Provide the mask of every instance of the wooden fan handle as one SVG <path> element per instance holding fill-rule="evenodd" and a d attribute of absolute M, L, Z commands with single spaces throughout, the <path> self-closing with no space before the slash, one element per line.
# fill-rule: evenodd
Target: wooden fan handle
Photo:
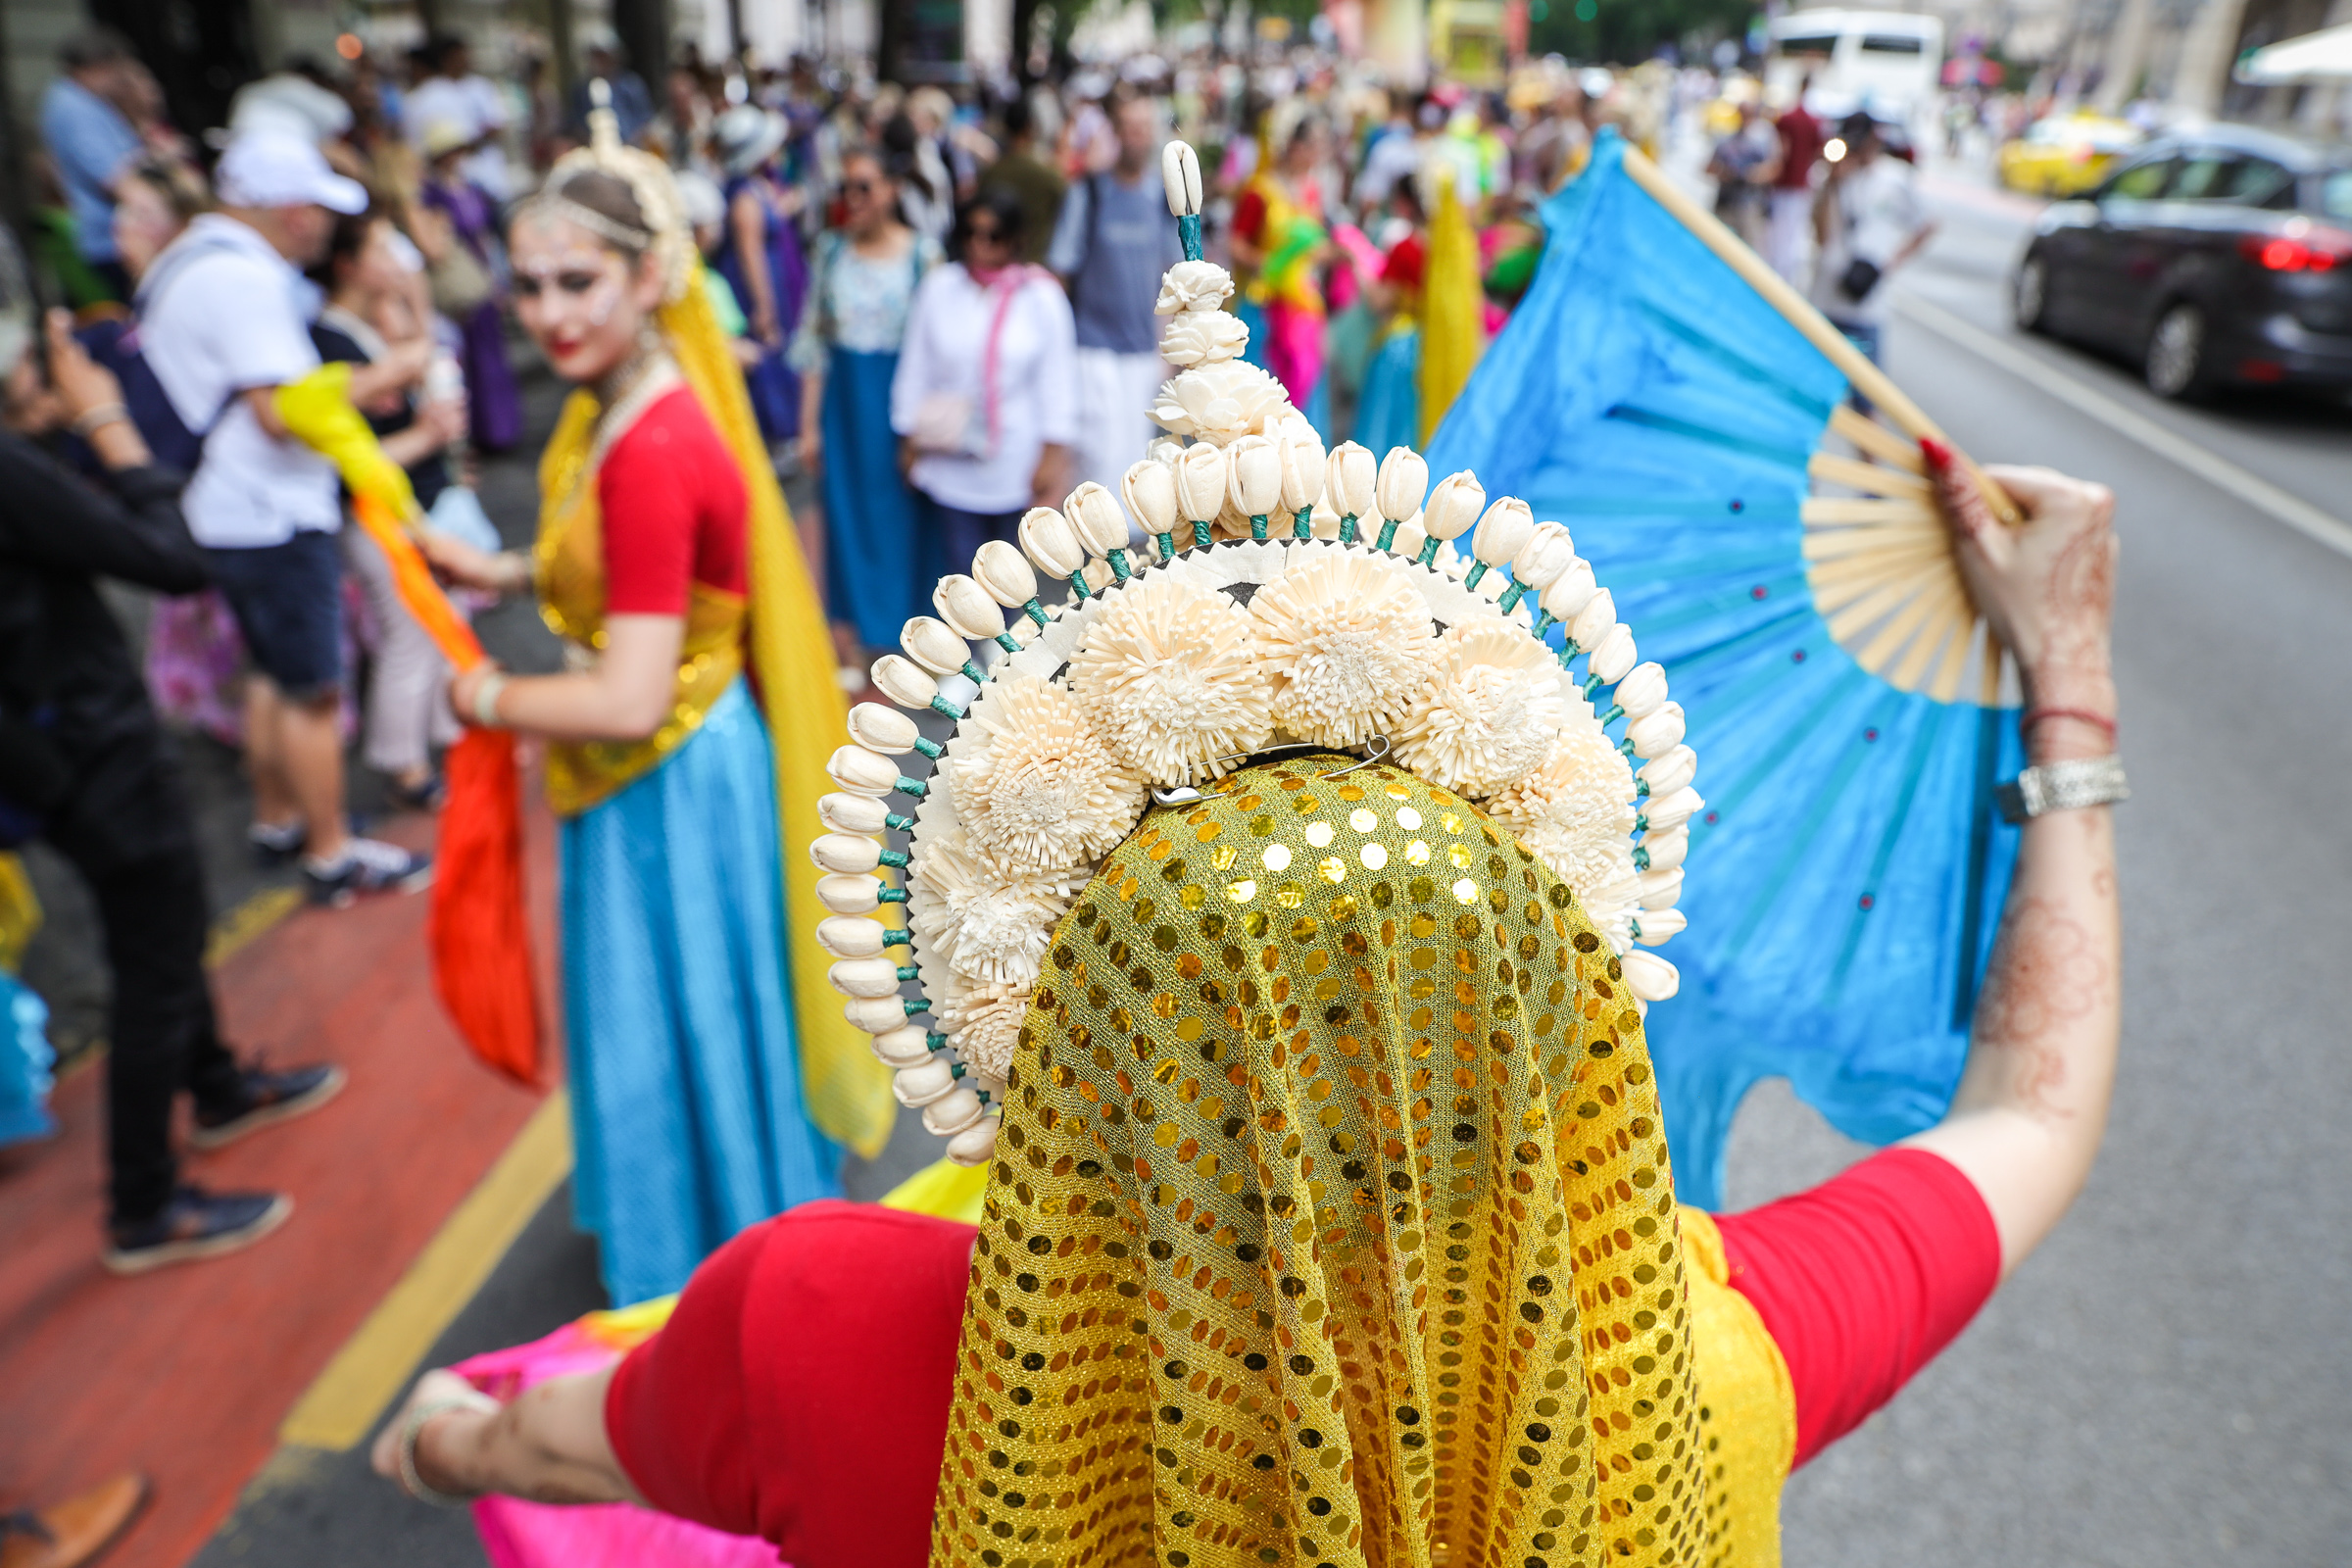
<path fill-rule="evenodd" d="M 1874 363 L 1743 241 L 1679 186 L 1645 154 L 1628 141 L 1622 161 L 1629 175 L 1780 313 L 1848 378 L 1849 383 L 1912 439 L 1932 438 L 1948 446 L 1982 492 L 1994 515 L 2010 526 L 2023 525 L 2023 516 L 2012 500 Z"/>

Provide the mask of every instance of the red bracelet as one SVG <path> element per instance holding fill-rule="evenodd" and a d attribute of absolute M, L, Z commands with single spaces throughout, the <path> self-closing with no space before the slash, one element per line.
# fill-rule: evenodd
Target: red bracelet
<path fill-rule="evenodd" d="M 2034 726 L 2044 719 L 2057 718 L 2073 719 L 2104 731 L 2111 745 L 2115 744 L 2118 734 L 2118 726 L 2115 719 L 2084 710 L 2062 708 L 2035 708 L 2025 713 L 2020 720 L 2020 735 L 2030 735 Z"/>

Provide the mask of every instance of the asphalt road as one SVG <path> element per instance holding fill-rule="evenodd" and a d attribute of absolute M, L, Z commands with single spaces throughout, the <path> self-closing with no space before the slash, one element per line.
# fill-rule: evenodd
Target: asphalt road
<path fill-rule="evenodd" d="M 2352 1350 L 2341 1332 L 2352 1259 L 2352 1142 L 2340 1130 L 2352 1097 L 2352 969 L 2338 954 L 2352 925 L 2352 834 L 2337 802 L 2352 765 L 2352 706 L 2336 642 L 2352 603 L 2352 562 L 2178 461 L 2193 446 L 2352 523 L 2352 405 L 2275 396 L 2180 410 L 2144 395 L 2132 368 L 2009 330 L 2002 288 L 2028 218 L 2001 198 L 1937 187 L 1944 228 L 1932 252 L 1891 286 L 2028 356 L 2021 367 L 1900 313 L 1887 339 L 1889 369 L 1982 461 L 2042 463 L 2112 485 L 2126 541 L 2117 655 L 2133 799 L 2119 814 L 2127 933 L 2126 1054 L 2107 1148 L 2082 1203 L 1960 1341 L 1889 1408 L 1790 1481 L 1784 1505 L 1785 1558 L 1794 1568 L 1979 1568 L 1989 1563 L 2143 1568 L 2341 1563 L 2352 1527 Z M 473 1564 L 482 1559 L 461 1520 L 394 1500 L 351 1454 L 273 1471 L 199 1564 Z M 586 1244 L 568 1234 L 561 1193 L 435 1351 L 435 1361 L 535 1336 L 598 1303 Z M 1737 1123 L 1729 1165 L 1734 1207 L 1812 1184 L 1862 1153 L 1774 1083 L 1757 1089 Z M 871 1197 L 932 1152 L 911 1126 L 853 1194 Z M 2081 411 L 2084 387 L 2155 424 L 2152 440 L 2133 439 Z"/>
<path fill-rule="evenodd" d="M 2118 810 L 2128 975 L 2123 1063 L 2107 1144 L 2086 1194 L 2049 1243 L 2021 1268 L 1963 1338 L 1886 1410 L 1791 1480 L 1784 1503 L 1785 1559 L 1795 1568 L 1976 1568 L 1992 1563 L 2146 1568 L 2343 1563 L 2352 1527 L 2352 1349 L 2342 1334 L 2352 1236 L 2352 1063 L 2345 1051 L 2352 980 L 2341 951 L 2352 926 L 2352 834 L 2339 804 L 2352 754 L 2352 702 L 2340 641 L 2352 604 L 2352 562 L 2180 466 L 2192 443 L 2352 523 L 2352 402 L 2264 396 L 2182 410 L 2145 394 L 2132 368 L 2012 331 L 2005 316 L 2005 277 L 2031 220 L 2001 198 L 1936 183 L 1941 235 L 1894 287 L 2030 356 L 2031 374 L 2019 374 L 1899 308 L 1886 350 L 1892 375 L 1979 460 L 2043 464 L 2112 485 L 2124 546 L 2117 641 L 2124 740 L 2134 798 Z M 1734 1207 L 1811 1184 L 1861 1152 L 1773 1083 L 1741 1109 L 1729 1157 Z M 2150 444 L 2127 438 L 2079 410 L 2085 387 L 2160 427 Z"/>

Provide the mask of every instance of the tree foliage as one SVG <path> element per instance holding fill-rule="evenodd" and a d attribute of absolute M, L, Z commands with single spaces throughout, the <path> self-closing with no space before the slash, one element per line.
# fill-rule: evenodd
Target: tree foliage
<path fill-rule="evenodd" d="M 1629 65 L 1653 57 L 1662 46 L 1702 47 L 1724 37 L 1741 38 L 1758 8 L 1753 0 L 1530 0 L 1529 47 L 1533 54 L 1558 53 L 1572 60 Z"/>

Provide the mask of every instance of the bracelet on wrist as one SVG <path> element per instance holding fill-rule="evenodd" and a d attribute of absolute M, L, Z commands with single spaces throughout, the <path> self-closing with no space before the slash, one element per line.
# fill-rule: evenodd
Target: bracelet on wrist
<path fill-rule="evenodd" d="M 110 424 L 128 421 L 129 414 L 124 404 L 117 401 L 101 404 L 86 410 L 72 420 L 69 427 L 74 435 L 86 441 L 100 429 Z"/>
<path fill-rule="evenodd" d="M 441 1491 L 423 1481 L 416 1464 L 416 1448 L 424 1427 L 436 1417 L 460 1410 L 494 1415 L 500 1407 L 496 1401 L 476 1391 L 466 1396 L 433 1401 L 414 1409 L 403 1424 L 398 1446 L 399 1486 L 412 1497 L 437 1507 L 466 1507 L 473 1498 Z"/>
<path fill-rule="evenodd" d="M 473 717 L 479 727 L 496 728 L 502 724 L 496 707 L 509 679 L 505 673 L 494 670 L 485 675 L 475 689 L 471 706 Z"/>
<path fill-rule="evenodd" d="M 2027 710 L 2020 718 L 2020 735 L 2030 736 L 2036 725 L 2047 719 L 2065 718 L 2088 725 L 2103 732 L 2112 748 L 2117 739 L 2119 731 L 2116 719 L 2085 709 L 2037 706 Z"/>

